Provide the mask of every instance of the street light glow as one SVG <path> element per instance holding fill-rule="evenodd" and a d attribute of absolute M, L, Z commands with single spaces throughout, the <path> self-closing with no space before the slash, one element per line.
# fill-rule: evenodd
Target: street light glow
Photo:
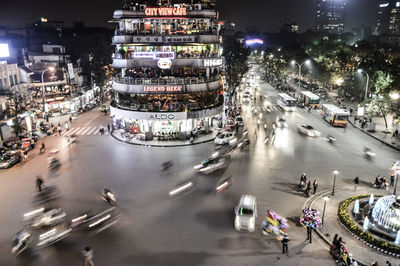
<path fill-rule="evenodd" d="M 324 196 L 323 199 L 324 201 L 328 201 L 329 199 L 329 197 L 328 196 Z"/>
<path fill-rule="evenodd" d="M 54 66 L 50 66 L 48 69 L 49 71 L 54 72 L 55 71 L 55 67 Z"/>
<path fill-rule="evenodd" d="M 364 71 L 362 69 L 358 69 L 357 71 L 358 73 L 362 73 Z"/>
<path fill-rule="evenodd" d="M 339 173 L 339 171 L 335 169 L 334 171 L 333 169 L 333 174 L 336 175 L 340 174 Z"/>
<path fill-rule="evenodd" d="M 400 98 L 400 94 L 396 92 L 397 93 L 392 93 L 390 96 L 391 99 L 394 100 L 398 100 Z"/>
<path fill-rule="evenodd" d="M 295 59 L 294 61 L 293 59 L 291 62 L 292 65 L 295 65 L 296 63 Z"/>
<path fill-rule="evenodd" d="M 305 62 L 305 64 L 309 65 L 311 62 L 310 58 L 309 60 L 308 58 Z"/>

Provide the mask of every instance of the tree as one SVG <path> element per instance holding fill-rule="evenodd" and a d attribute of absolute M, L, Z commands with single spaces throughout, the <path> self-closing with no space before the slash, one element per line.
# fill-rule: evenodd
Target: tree
<path fill-rule="evenodd" d="M 249 69 L 247 61 L 250 54 L 250 50 L 243 47 L 243 45 L 232 38 L 229 38 L 224 41 L 223 46 L 223 55 L 225 59 L 226 79 L 229 88 L 229 92 L 233 95 L 238 87 L 239 87 L 245 74 Z"/>
<path fill-rule="evenodd" d="M 389 111 L 390 111 L 390 107 L 391 105 L 389 100 L 388 97 L 387 97 L 380 95 L 375 96 L 377 97 L 372 98 L 369 102 L 367 106 L 367 110 L 373 113 L 380 112 L 384 119 L 385 124 L 386 132 L 388 132 L 388 126 L 386 116 Z"/>
<path fill-rule="evenodd" d="M 22 114 L 29 110 L 30 106 L 31 99 L 30 95 L 26 90 L 18 88 L 12 88 L 9 96 L 10 110 L 11 115 L 14 117 L 12 126 L 14 135 L 17 137 L 22 133 L 25 128 L 22 124 L 22 120 L 20 116 Z"/>

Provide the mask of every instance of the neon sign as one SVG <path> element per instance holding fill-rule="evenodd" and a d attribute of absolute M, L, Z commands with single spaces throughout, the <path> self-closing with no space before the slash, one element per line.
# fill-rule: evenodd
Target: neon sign
<path fill-rule="evenodd" d="M 143 86 L 143 91 L 146 92 L 181 92 L 182 88 L 182 86 L 145 86 L 144 88 Z"/>
<path fill-rule="evenodd" d="M 172 64 L 172 61 L 170 59 L 166 58 L 162 58 L 158 60 L 157 64 L 159 68 L 163 69 L 167 69 L 171 68 Z"/>
<path fill-rule="evenodd" d="M 246 45 L 261 44 L 261 46 L 264 42 L 263 40 L 259 39 L 250 39 L 245 41 L 246 43 Z"/>
<path fill-rule="evenodd" d="M 158 59 L 165 58 L 170 59 L 174 59 L 175 53 L 173 52 L 134 52 L 133 55 L 134 58 L 147 58 Z"/>
<path fill-rule="evenodd" d="M 186 16 L 187 14 L 187 12 L 186 7 L 179 8 L 177 7 L 162 7 L 158 8 L 154 7 L 148 7 L 150 8 L 145 8 L 145 15 L 148 16 Z"/>

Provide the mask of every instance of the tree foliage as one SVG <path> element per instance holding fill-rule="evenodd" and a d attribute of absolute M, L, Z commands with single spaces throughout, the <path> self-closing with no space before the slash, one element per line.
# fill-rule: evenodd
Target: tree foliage
<path fill-rule="evenodd" d="M 229 88 L 229 92 L 233 95 L 238 87 L 240 86 L 245 73 L 247 73 L 249 69 L 248 63 L 247 61 L 250 54 L 250 50 L 242 46 L 243 45 L 232 38 L 229 38 L 224 41 L 223 46 L 223 55 L 225 59 L 226 80 Z"/>
<path fill-rule="evenodd" d="M 21 115 L 26 112 L 30 109 L 31 97 L 31 95 L 26 90 L 17 88 L 12 88 L 8 100 L 9 100 L 10 112 L 13 117 L 13 123 L 11 127 L 13 128 L 13 132 L 16 137 L 18 137 L 20 133 L 22 133 L 25 128 L 24 128 L 22 124 L 22 120 L 20 116 Z"/>

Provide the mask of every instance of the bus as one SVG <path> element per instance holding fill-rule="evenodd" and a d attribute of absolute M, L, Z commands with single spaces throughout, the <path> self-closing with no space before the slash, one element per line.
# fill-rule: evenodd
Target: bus
<path fill-rule="evenodd" d="M 277 105 L 281 107 L 284 111 L 295 111 L 296 109 L 296 99 L 292 98 L 292 97 L 285 93 L 279 93 L 279 95 L 277 101 Z"/>
<path fill-rule="evenodd" d="M 300 102 L 304 103 L 305 106 L 310 106 L 308 107 L 314 108 L 315 105 L 317 109 L 318 108 L 319 108 L 320 97 L 309 91 L 301 91 L 300 98 Z"/>
<path fill-rule="evenodd" d="M 332 104 L 323 104 L 322 107 L 321 112 L 322 118 L 328 122 L 333 126 L 339 126 L 346 127 L 348 121 L 349 113 L 346 109 L 342 109 Z"/>

